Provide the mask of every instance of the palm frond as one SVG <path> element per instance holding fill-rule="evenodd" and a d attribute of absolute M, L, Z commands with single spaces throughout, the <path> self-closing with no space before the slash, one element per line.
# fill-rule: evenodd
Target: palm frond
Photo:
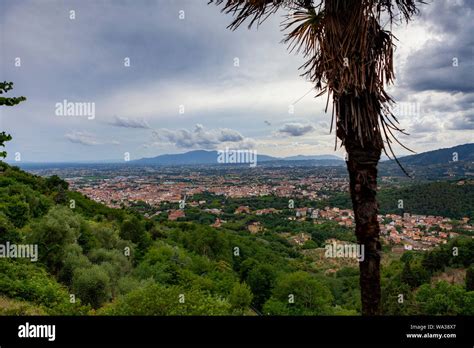
<path fill-rule="evenodd" d="M 297 11 L 288 16 L 286 21 L 282 22 L 282 30 L 287 30 L 292 27 L 294 27 L 286 36 L 283 42 L 289 44 L 290 52 L 296 49 L 297 52 L 303 51 L 303 55 L 307 56 L 312 52 L 317 52 L 317 44 L 321 41 L 321 37 L 324 26 L 324 11 L 317 12 L 315 8 L 312 7 L 307 9 Z"/>
<path fill-rule="evenodd" d="M 419 13 L 419 5 L 427 3 L 423 0 L 375 0 L 376 9 L 377 13 L 388 13 L 391 22 L 399 21 L 404 20 L 407 22 L 415 15 Z"/>
<path fill-rule="evenodd" d="M 222 10 L 224 13 L 233 15 L 234 19 L 228 27 L 233 30 L 237 29 L 245 20 L 249 19 L 250 21 L 248 27 L 250 28 L 255 24 L 260 25 L 267 18 L 281 7 L 288 4 L 288 0 L 210 0 L 208 4 L 213 4 L 220 5 L 224 3 Z"/>
<path fill-rule="evenodd" d="M 418 5 L 424 3 L 424 0 L 320 0 L 316 6 L 312 0 L 210 0 L 218 5 L 225 3 L 222 12 L 234 14 L 234 19 L 229 27 L 235 29 L 248 19 L 250 28 L 255 22 L 258 26 L 270 15 L 282 8 L 291 10 L 282 24 L 282 29 L 287 32 L 283 42 L 288 44 L 289 50 L 302 53 L 307 60 L 301 67 L 304 76 L 315 84 L 319 96 L 327 92 L 328 98 L 332 97 L 333 105 L 331 128 L 335 124 L 337 137 L 346 145 L 346 139 L 355 139 L 362 146 L 369 143 L 371 147 L 390 152 L 398 163 L 391 144 L 393 140 L 405 147 L 398 140 L 394 132 L 404 132 L 399 128 L 397 119 L 389 109 L 394 102 L 385 90 L 385 86 L 392 83 L 394 78 L 393 51 L 395 37 L 380 24 L 382 14 L 387 13 L 391 23 L 403 20 L 409 20 L 418 13 Z"/>

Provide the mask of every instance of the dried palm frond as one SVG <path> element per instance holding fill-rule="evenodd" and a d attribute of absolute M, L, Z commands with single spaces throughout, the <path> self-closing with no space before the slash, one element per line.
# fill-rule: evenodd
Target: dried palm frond
<path fill-rule="evenodd" d="M 245 20 L 249 19 L 250 21 L 248 26 L 250 29 L 255 22 L 259 25 L 272 14 L 276 12 L 280 8 L 288 4 L 288 0 L 210 0 L 208 4 L 215 3 L 216 5 L 220 5 L 225 2 L 222 12 L 233 15 L 235 18 L 228 27 L 233 30 L 239 27 Z"/>

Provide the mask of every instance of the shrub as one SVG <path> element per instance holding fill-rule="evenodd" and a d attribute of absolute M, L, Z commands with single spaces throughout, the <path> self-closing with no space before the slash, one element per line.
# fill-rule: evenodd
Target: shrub
<path fill-rule="evenodd" d="M 76 296 L 81 299 L 84 303 L 89 304 L 94 308 L 98 308 L 105 302 L 111 300 L 111 293 L 110 278 L 106 271 L 101 266 L 93 265 L 92 267 L 77 269 L 74 273 L 72 284 L 72 288 Z"/>
<path fill-rule="evenodd" d="M 144 287 L 134 290 L 128 294 L 120 298 L 115 302 L 99 310 L 97 314 L 110 315 L 160 315 L 164 316 L 183 315 L 227 315 L 231 313 L 230 304 L 225 300 L 210 296 L 207 293 L 196 290 L 185 290 L 176 286 L 167 287 L 157 284 L 150 284 Z"/>

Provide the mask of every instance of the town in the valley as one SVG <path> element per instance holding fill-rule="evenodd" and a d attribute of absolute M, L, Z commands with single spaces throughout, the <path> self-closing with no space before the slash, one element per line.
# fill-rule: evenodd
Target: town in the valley
<path fill-rule="evenodd" d="M 298 167 L 255 168 L 250 170 L 239 168 L 213 169 L 202 167 L 148 167 L 140 168 L 130 167 L 110 168 L 106 167 L 98 167 L 64 168 L 38 173 L 44 175 L 59 174 L 67 180 L 71 188 L 96 201 L 115 208 L 140 206 L 145 217 L 152 219 L 157 218 L 174 221 L 191 221 L 188 210 L 209 216 L 207 222 L 211 227 L 222 228 L 237 218 L 247 217 L 245 227 L 248 233 L 256 234 L 270 232 L 260 218 L 269 216 L 273 220 L 290 221 L 294 224 L 299 222 L 321 224 L 330 221 L 348 229 L 354 228 L 354 215 L 352 209 L 345 209 L 329 203 L 328 199 L 334 195 L 348 191 L 348 179 L 343 167 L 312 168 Z M 417 214 L 406 210 L 397 210 L 379 214 L 382 241 L 396 253 L 402 253 L 407 250 L 428 250 L 464 232 L 471 233 L 474 229 L 472 222 L 466 217 L 455 219 L 443 216 Z M 296 231 L 278 231 L 279 235 L 286 238 L 297 247 L 303 247 L 311 238 L 311 233 Z M 381 177 L 380 186 L 392 186 L 397 184 L 398 180 L 390 177 Z M 228 202 L 234 202 L 230 211 Z M 247 203 L 253 201 L 260 202 L 254 205 Z M 262 197 L 274 197 L 262 201 Z M 281 204 L 274 204 L 277 200 Z"/>

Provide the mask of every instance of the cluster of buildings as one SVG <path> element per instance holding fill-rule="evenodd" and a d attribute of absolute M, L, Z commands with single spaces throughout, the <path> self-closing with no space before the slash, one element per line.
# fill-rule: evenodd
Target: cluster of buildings
<path fill-rule="evenodd" d="M 159 185 L 152 183 L 146 182 L 142 179 L 119 178 L 107 179 L 100 183 L 92 185 L 84 184 L 79 186 L 71 185 L 73 189 L 80 192 L 97 202 L 103 203 L 111 207 L 119 208 L 122 204 L 127 205 L 131 202 L 135 202 L 142 201 L 152 206 L 158 206 L 163 202 L 180 202 L 186 194 L 191 195 L 204 192 L 204 188 L 192 187 L 189 183 L 177 182 L 165 182 Z"/>
<path fill-rule="evenodd" d="M 393 244 L 403 246 L 403 250 L 428 250 L 437 245 L 447 243 L 448 240 L 459 235 L 459 233 L 453 231 L 454 228 L 452 219 L 438 216 L 412 215 L 404 212 L 403 216 L 395 214 L 387 214 L 378 218 L 381 224 L 381 234 L 385 239 Z M 474 226 L 469 223 L 468 217 L 461 219 L 461 224 L 455 227 L 465 231 L 474 231 Z"/>
<path fill-rule="evenodd" d="M 403 216 L 395 214 L 378 215 L 382 239 L 394 246 L 394 251 L 415 250 L 429 250 L 437 245 L 447 243 L 448 240 L 459 235 L 459 233 L 453 231 L 454 225 L 454 221 L 449 218 L 437 216 L 429 216 L 404 213 Z M 342 209 L 335 207 L 326 207 L 323 209 L 317 209 L 305 207 L 294 209 L 294 215 L 287 219 L 305 221 L 310 218 L 317 224 L 324 223 L 325 219 L 337 222 L 339 225 L 347 227 L 355 227 L 354 212 L 350 209 Z M 258 215 L 274 213 L 279 213 L 280 211 L 272 208 L 253 211 L 247 206 L 241 206 L 236 209 L 235 214 L 253 214 Z M 466 231 L 474 231 L 474 226 L 470 223 L 469 218 L 465 217 L 460 222 L 456 222 L 456 228 Z M 304 236 L 297 235 L 290 238 L 293 244 L 301 246 L 307 241 L 308 236 Z M 256 233 L 263 230 L 261 223 L 256 222 L 247 228 L 252 233 Z"/>
<path fill-rule="evenodd" d="M 163 202 L 177 203 L 196 194 L 207 193 L 233 198 L 242 198 L 272 195 L 294 199 L 321 200 L 327 198 L 327 195 L 348 190 L 348 178 L 340 173 L 333 173 L 334 169 L 311 169 L 301 169 L 297 171 L 287 168 L 267 168 L 261 171 L 257 170 L 251 173 L 213 172 L 200 171 L 195 169 L 165 169 L 117 174 L 114 168 L 110 168 L 109 172 L 99 171 L 88 172 L 84 169 L 67 179 L 71 189 L 78 191 L 92 199 L 112 207 L 118 207 L 141 201 L 158 208 Z M 443 243 L 457 235 L 456 230 L 472 231 L 474 228 L 467 218 L 463 219 L 460 224 L 448 218 L 436 216 L 412 215 L 406 213 L 402 215 L 393 214 L 379 215 L 379 219 L 382 239 L 395 246 L 395 250 L 426 250 Z M 355 227 L 353 210 L 334 207 L 319 209 L 304 207 L 294 208 L 294 215 L 287 218 L 295 221 L 312 220 L 318 225 L 326 220 L 336 221 L 340 226 Z M 187 205 L 201 207 L 203 211 L 216 215 L 216 220 L 212 226 L 219 227 L 225 222 L 219 217 L 223 211 L 218 208 L 205 208 L 205 201 L 189 201 Z M 240 206 L 235 210 L 234 214 L 248 214 L 263 215 L 280 213 L 278 209 L 268 208 L 253 211 L 247 206 Z M 168 219 L 173 221 L 186 216 L 182 209 L 168 210 Z M 263 226 L 256 222 L 247 227 L 250 233 L 258 233 L 263 231 Z M 299 242 L 304 243 L 304 238 Z"/>
<path fill-rule="evenodd" d="M 163 202 L 178 202 L 186 197 L 205 192 L 232 198 L 241 198 L 274 195 L 280 197 L 302 198 L 310 200 L 321 200 L 327 198 L 327 192 L 341 192 L 347 190 L 348 186 L 347 178 L 336 176 L 328 180 L 326 175 L 311 175 L 307 177 L 302 177 L 295 175 L 289 175 L 288 171 L 268 169 L 260 175 L 250 177 L 241 175 L 200 173 L 193 171 L 181 173 L 142 173 L 142 175 L 118 175 L 97 179 L 96 175 L 86 176 L 76 176 L 66 179 L 72 189 L 82 193 L 95 201 L 114 207 L 119 207 L 123 205 L 127 205 L 131 202 L 143 201 L 152 206 L 158 206 Z"/>
<path fill-rule="evenodd" d="M 404 213 L 402 216 L 395 214 L 378 215 L 382 239 L 391 244 L 398 245 L 394 250 L 428 250 L 440 244 L 445 244 L 451 238 L 458 237 L 459 233 L 453 231 L 454 227 L 454 221 L 449 218 L 437 216 L 429 216 Z M 335 207 L 327 207 L 323 209 L 297 208 L 295 214 L 295 218 L 303 218 L 308 217 L 318 220 L 314 223 L 321 223 L 325 220 L 337 221 L 340 226 L 353 227 L 355 223 L 353 211 L 349 209 L 342 209 Z M 468 217 L 461 219 L 461 224 L 456 222 L 456 228 L 466 231 L 474 231 L 474 227 L 470 222 Z"/>
<path fill-rule="evenodd" d="M 325 207 L 324 209 L 320 209 L 308 208 L 304 207 L 302 208 L 295 208 L 295 217 L 291 217 L 288 219 L 295 220 L 304 220 L 308 218 L 315 220 L 318 220 L 314 223 L 321 223 L 325 220 L 332 220 L 338 222 L 339 225 L 350 227 L 354 225 L 354 219 L 352 210 L 346 209 L 342 209 L 335 207 Z"/>

